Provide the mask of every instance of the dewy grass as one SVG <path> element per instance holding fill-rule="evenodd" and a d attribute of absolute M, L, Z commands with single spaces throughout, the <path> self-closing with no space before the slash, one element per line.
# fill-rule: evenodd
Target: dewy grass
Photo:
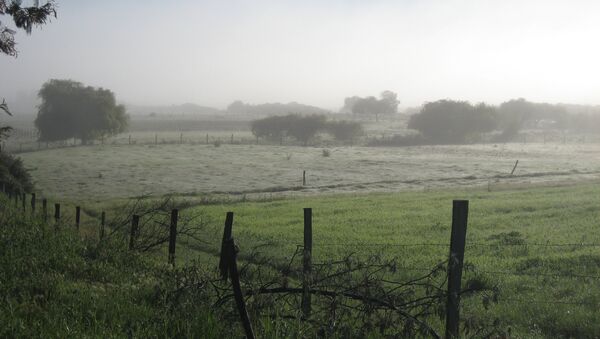
<path fill-rule="evenodd" d="M 494 191 L 506 185 L 595 179 L 600 173 L 600 160 L 588 154 L 600 152 L 597 144 L 575 144 L 571 145 L 549 144 L 527 144 L 400 147 L 393 148 L 341 147 L 331 149 L 330 157 L 323 157 L 322 148 L 290 146 L 234 145 L 224 143 L 220 148 L 210 145 L 102 145 L 45 150 L 20 155 L 31 172 L 39 190 L 61 199 L 97 201 L 119 197 L 124 198 L 146 194 L 204 194 L 212 192 L 250 193 L 259 192 L 283 195 L 297 195 L 346 192 L 425 190 L 461 186 L 485 186 Z M 516 159 L 519 164 L 513 176 L 509 176 Z M 302 187 L 302 173 L 306 169 L 306 186 Z"/>

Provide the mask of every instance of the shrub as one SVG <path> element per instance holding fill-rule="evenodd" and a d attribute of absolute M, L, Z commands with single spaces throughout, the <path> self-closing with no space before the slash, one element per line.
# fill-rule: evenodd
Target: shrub
<path fill-rule="evenodd" d="M 363 135 L 364 131 L 362 126 L 359 122 L 355 122 L 342 120 L 343 121 L 333 121 L 327 122 L 326 127 L 327 131 L 338 141 L 351 141 Z"/>
<path fill-rule="evenodd" d="M 0 185 L 4 185 L 5 189 L 10 192 L 31 192 L 33 188 L 33 184 L 30 175 L 24 166 L 21 159 L 0 151 Z"/>

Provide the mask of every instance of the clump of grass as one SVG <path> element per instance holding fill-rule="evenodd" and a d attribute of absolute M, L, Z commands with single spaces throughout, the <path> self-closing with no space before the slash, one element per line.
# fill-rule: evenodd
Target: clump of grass
<path fill-rule="evenodd" d="M 322 156 L 325 157 L 330 157 L 331 153 L 331 151 L 327 149 L 323 149 L 322 152 Z"/>
<path fill-rule="evenodd" d="M 220 147 L 222 145 L 222 141 L 219 139 L 215 140 L 213 143 L 214 147 Z"/>

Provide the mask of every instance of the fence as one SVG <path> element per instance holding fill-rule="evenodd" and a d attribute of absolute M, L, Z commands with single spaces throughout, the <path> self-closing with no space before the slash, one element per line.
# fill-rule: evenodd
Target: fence
<path fill-rule="evenodd" d="M 301 287 L 281 287 L 277 289 L 243 290 L 238 269 L 238 251 L 233 235 L 234 212 L 227 212 L 221 241 L 219 265 L 222 279 L 229 279 L 243 328 L 248 338 L 254 338 L 254 333 L 246 305 L 247 298 L 264 293 L 295 293 L 300 295 L 302 319 L 307 320 L 311 318 L 313 294 L 335 296 L 340 293 L 314 288 L 314 269 L 321 264 L 313 260 L 313 249 L 317 246 L 343 246 L 356 248 L 371 247 L 380 250 L 384 248 L 403 248 L 434 247 L 449 250 L 446 272 L 445 331 L 445 338 L 457 338 L 460 333 L 461 295 L 466 291 L 462 289 L 463 274 L 475 273 L 499 277 L 527 277 L 537 279 L 569 279 L 598 281 L 600 275 L 563 272 L 558 273 L 475 269 L 465 264 L 465 250 L 499 248 L 537 248 L 541 249 L 600 248 L 600 244 L 594 243 L 529 243 L 525 242 L 494 244 L 478 242 L 466 242 L 466 236 L 469 202 L 462 200 L 454 200 L 452 211 L 451 235 L 449 244 L 437 243 L 317 243 L 313 242 L 313 221 L 311 208 L 304 208 L 304 239 L 302 244 L 284 241 L 280 242 L 301 247 L 302 272 L 299 282 Z M 30 199 L 23 193 L 4 192 L 12 203 L 24 213 L 40 214 L 44 221 L 49 222 L 48 199 L 41 199 L 42 209 L 38 211 L 37 204 L 40 200 L 36 194 L 31 194 Z M 517 304 L 566 305 L 597 308 L 600 303 L 593 301 L 580 301 L 552 299 L 539 300 L 484 294 L 485 297 L 500 303 Z M 167 263 L 175 265 L 176 244 L 178 232 L 179 209 L 172 209 L 170 215 Z M 129 239 L 129 250 L 135 250 L 140 228 L 140 215 L 132 215 L 130 220 Z M 65 225 L 60 203 L 54 203 L 54 226 Z M 101 212 L 98 227 L 98 233 L 101 240 L 106 234 L 106 212 Z M 421 272 L 428 272 L 427 267 L 399 266 L 398 270 Z M 73 211 L 75 217 L 74 226 L 78 228 L 81 223 L 81 207 L 76 205 Z M 366 295 L 355 295 L 351 297 L 366 299 Z M 375 299 L 368 302 L 380 302 Z M 431 336 L 438 336 L 433 331 Z"/>

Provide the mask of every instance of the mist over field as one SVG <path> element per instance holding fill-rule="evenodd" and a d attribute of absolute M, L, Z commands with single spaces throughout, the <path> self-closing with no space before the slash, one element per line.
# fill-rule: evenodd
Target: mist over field
<path fill-rule="evenodd" d="M 600 228 L 600 75 L 598 43 L 600 3 L 589 1 L 271 1 L 102 1 L 0 1 L 0 273 L 0 337 L 351 338 L 597 338 L 600 333 Z"/>

